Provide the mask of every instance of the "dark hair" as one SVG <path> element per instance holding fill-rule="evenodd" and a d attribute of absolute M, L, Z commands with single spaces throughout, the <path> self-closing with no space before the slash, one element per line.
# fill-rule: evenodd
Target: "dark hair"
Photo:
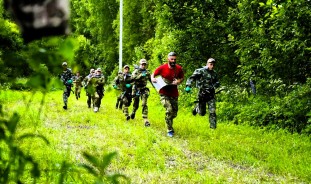
<path fill-rule="evenodd" d="M 170 56 L 176 56 L 178 55 L 174 52 L 171 52 L 167 55 Z"/>

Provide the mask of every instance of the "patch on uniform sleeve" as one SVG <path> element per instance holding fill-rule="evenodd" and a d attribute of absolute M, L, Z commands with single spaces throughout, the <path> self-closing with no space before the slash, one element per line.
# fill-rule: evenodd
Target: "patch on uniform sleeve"
<path fill-rule="evenodd" d="M 47 36 L 66 35 L 70 33 L 69 24 L 69 16 L 70 12 L 69 7 L 69 0 L 34 0 L 30 1 L 28 0 L 5 0 L 5 8 L 12 14 L 14 19 L 19 26 L 21 30 L 23 39 L 27 42 Z"/>

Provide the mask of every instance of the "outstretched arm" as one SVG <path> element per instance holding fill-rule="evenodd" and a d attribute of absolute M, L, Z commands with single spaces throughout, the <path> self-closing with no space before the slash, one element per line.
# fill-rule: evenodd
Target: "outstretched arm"
<path fill-rule="evenodd" d="M 186 86 L 191 86 L 192 82 L 198 79 L 201 75 L 202 74 L 198 71 L 200 70 L 195 70 L 193 74 L 188 78 L 186 82 Z"/>
<path fill-rule="evenodd" d="M 154 73 L 152 73 L 151 76 L 151 82 L 156 83 L 157 81 L 157 80 L 154 75 Z"/>

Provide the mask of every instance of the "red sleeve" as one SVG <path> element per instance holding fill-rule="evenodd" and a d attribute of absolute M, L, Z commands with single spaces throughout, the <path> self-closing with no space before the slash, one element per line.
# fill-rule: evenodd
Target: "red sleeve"
<path fill-rule="evenodd" d="M 161 74 L 161 71 L 163 67 L 163 65 L 162 65 L 157 68 L 156 69 L 154 72 L 154 77 Z"/>
<path fill-rule="evenodd" d="M 177 73 L 177 78 L 184 78 L 184 72 L 181 66 L 180 65 L 176 65 L 177 67 L 178 75 Z"/>

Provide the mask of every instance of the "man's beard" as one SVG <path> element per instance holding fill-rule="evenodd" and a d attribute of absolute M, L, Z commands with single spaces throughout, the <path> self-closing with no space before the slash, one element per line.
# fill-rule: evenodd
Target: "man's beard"
<path fill-rule="evenodd" d="M 169 62 L 169 64 L 171 67 L 175 67 L 176 63 L 177 62 Z"/>

